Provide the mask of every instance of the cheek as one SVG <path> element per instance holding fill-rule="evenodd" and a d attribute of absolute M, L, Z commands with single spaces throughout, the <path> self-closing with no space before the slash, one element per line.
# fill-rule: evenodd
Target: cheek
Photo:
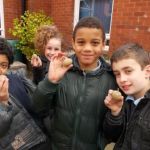
<path fill-rule="evenodd" d="M 5 75 L 6 74 L 8 69 L 0 69 L 0 75 Z"/>

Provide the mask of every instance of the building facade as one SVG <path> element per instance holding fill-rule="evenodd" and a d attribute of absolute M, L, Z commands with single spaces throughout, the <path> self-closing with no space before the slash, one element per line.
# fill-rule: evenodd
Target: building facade
<path fill-rule="evenodd" d="M 107 38 L 105 50 L 108 51 L 109 49 L 109 54 L 122 44 L 129 42 L 137 42 L 143 46 L 146 50 L 150 51 L 150 46 L 149 42 L 150 36 L 150 0 L 103 0 L 50 0 L 42 1 L 40 0 L 0 0 L 0 34 L 8 39 L 14 38 L 9 34 L 8 29 L 12 27 L 12 23 L 14 18 L 19 18 L 23 14 L 25 10 L 33 11 L 35 12 L 40 10 L 44 11 L 46 15 L 52 17 L 54 22 L 63 34 L 68 44 L 71 44 L 72 34 L 73 29 L 75 25 L 79 19 L 85 16 L 95 16 L 99 17 L 105 29 L 106 35 L 106 40 Z"/>

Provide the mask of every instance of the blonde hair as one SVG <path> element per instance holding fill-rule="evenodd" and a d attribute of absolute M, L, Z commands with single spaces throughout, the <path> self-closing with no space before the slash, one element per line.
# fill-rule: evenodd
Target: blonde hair
<path fill-rule="evenodd" d="M 45 48 L 46 45 L 51 38 L 58 38 L 62 43 L 63 39 L 61 33 L 59 31 L 56 26 L 52 25 L 51 26 L 49 25 L 43 25 L 39 27 L 35 35 L 34 44 L 34 45 L 36 49 L 40 54 L 44 54 Z"/>

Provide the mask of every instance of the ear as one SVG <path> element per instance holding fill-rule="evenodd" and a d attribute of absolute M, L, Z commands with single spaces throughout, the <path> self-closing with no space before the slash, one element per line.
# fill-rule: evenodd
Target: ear
<path fill-rule="evenodd" d="M 150 79 L 150 65 L 146 65 L 148 66 L 145 66 L 144 71 L 145 69 L 145 77 Z"/>

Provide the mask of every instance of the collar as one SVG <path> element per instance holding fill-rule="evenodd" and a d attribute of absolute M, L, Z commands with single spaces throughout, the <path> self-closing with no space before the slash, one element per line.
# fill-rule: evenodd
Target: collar
<path fill-rule="evenodd" d="M 84 71 L 85 73 L 88 72 L 95 72 L 100 69 L 101 65 L 100 59 L 99 61 L 98 59 L 97 66 L 97 67 L 90 71 Z"/>
<path fill-rule="evenodd" d="M 136 105 L 137 106 L 141 99 L 145 97 L 137 98 L 139 99 L 134 99 L 134 97 L 132 96 L 127 96 L 125 100 L 126 101 L 133 101 L 134 105 Z"/>

